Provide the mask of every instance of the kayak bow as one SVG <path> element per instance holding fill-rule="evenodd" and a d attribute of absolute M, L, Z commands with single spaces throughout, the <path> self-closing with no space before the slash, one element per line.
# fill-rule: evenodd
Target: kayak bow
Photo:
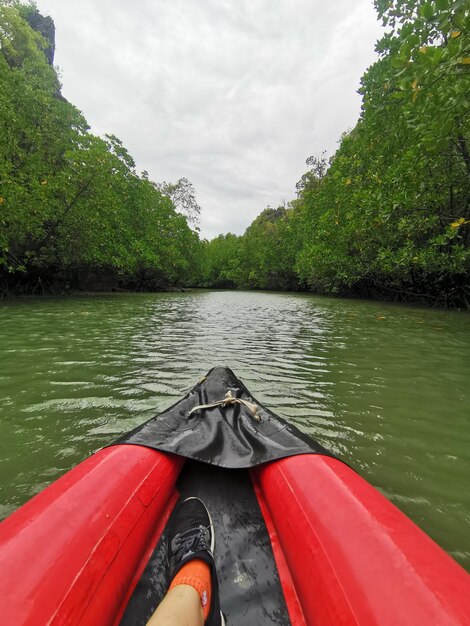
<path fill-rule="evenodd" d="M 165 550 L 165 528 L 179 495 L 197 495 L 205 501 L 214 520 L 216 535 L 216 562 L 219 573 L 221 604 L 229 625 L 373 625 L 470 624 L 470 576 L 404 514 L 351 468 L 300 431 L 261 405 L 228 368 L 215 368 L 177 404 L 91 456 L 21 507 L 0 525 L 0 588 L 4 623 L 10 626 L 74 624 L 81 625 L 144 624 L 166 591 Z M 228 391 L 232 400 L 222 402 Z"/>

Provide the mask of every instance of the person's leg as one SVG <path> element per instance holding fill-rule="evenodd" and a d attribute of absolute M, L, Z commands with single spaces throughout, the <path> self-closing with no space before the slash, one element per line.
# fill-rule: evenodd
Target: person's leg
<path fill-rule="evenodd" d="M 197 498 L 188 498 L 179 504 L 173 515 L 168 531 L 169 590 L 146 626 L 222 626 L 226 623 L 220 610 L 217 575 L 213 555 L 215 540 L 211 518 L 203 502 Z"/>
<path fill-rule="evenodd" d="M 203 626 L 204 622 L 204 617 L 199 593 L 192 586 L 186 585 L 178 585 L 169 590 L 169 591 L 152 616 L 147 625 L 148 626 Z"/>

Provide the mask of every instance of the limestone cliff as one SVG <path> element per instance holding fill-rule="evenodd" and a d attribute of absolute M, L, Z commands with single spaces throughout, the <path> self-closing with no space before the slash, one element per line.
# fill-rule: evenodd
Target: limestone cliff
<path fill-rule="evenodd" d="M 48 45 L 44 51 L 47 59 L 50 65 L 53 65 L 55 50 L 55 27 L 53 19 L 48 16 L 44 16 L 35 8 L 29 11 L 24 17 L 31 27 L 42 35 L 48 43 Z"/>

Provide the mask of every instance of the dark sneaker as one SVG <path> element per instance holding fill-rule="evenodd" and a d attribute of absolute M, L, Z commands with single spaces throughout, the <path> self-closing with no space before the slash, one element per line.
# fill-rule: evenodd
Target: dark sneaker
<path fill-rule="evenodd" d="M 199 498 L 191 497 L 179 503 L 172 517 L 168 531 L 168 548 L 169 580 L 172 581 L 178 571 L 190 560 L 199 559 L 207 563 L 211 569 L 212 588 L 211 597 L 211 606 L 208 617 L 205 623 L 206 626 L 224 626 L 225 621 L 220 610 L 218 580 L 213 555 L 215 540 L 214 530 L 211 518 L 205 505 Z"/>

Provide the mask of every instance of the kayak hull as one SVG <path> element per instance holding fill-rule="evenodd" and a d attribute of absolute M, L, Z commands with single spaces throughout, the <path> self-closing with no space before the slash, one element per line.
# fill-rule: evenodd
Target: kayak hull
<path fill-rule="evenodd" d="M 470 617 L 470 577 L 459 565 L 393 504 L 348 466 L 337 459 L 318 455 L 306 455 L 287 458 L 255 470 L 266 501 L 306 619 L 306 623 L 328 625 L 340 624 L 396 626 L 424 624 L 468 624 Z"/>
<path fill-rule="evenodd" d="M 157 539 L 156 532 L 161 531 L 170 506 L 176 499 L 175 483 L 184 462 L 180 457 L 171 457 L 143 447 L 119 446 L 101 450 L 77 466 L 16 511 L 0 525 L 0 586 L 5 624 L 115 624 L 124 610 L 124 604 Z"/>
<path fill-rule="evenodd" d="M 249 470 L 258 503 L 266 524 L 291 624 L 353 625 L 442 624 L 470 624 L 470 576 L 406 516 L 348 466 L 336 459 L 318 454 L 306 454 L 275 461 Z M 53 624 L 119 625 L 129 599 L 178 499 L 177 481 L 186 460 L 139 445 L 116 445 L 97 452 L 28 502 L 0 525 L 0 585 L 5 623 L 13 625 Z"/>

